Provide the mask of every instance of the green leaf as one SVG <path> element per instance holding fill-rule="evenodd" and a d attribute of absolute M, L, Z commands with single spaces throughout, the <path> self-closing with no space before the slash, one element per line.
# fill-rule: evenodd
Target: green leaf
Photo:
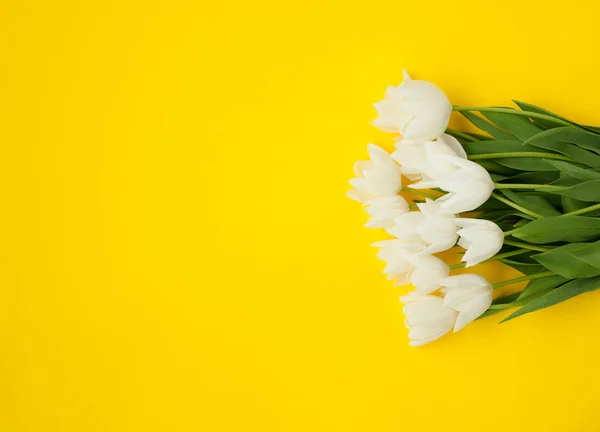
<path fill-rule="evenodd" d="M 541 254 L 535 255 L 532 257 L 546 268 L 561 276 L 571 279 L 575 278 L 588 277 L 600 275 L 600 269 L 593 266 L 581 260 L 574 255 L 578 250 L 587 247 L 589 243 L 573 243 L 555 248 Z"/>
<path fill-rule="evenodd" d="M 562 285 L 533 300 L 523 307 L 513 313 L 500 322 L 505 322 L 531 312 L 539 310 L 560 303 L 583 293 L 593 291 L 600 288 L 600 277 L 592 277 L 573 280 Z"/>
<path fill-rule="evenodd" d="M 513 302 L 513 301 L 517 299 L 520 293 L 518 292 L 512 294 L 506 295 L 498 298 L 492 301 L 492 305 L 505 304 L 509 304 Z M 489 309 L 476 319 L 480 319 L 494 314 L 505 311 L 507 309 Z"/>
<path fill-rule="evenodd" d="M 549 171 L 527 172 L 522 173 L 512 176 L 504 178 L 499 181 L 503 181 L 507 183 L 514 183 L 537 184 L 549 184 L 556 181 L 560 178 L 560 172 L 556 170 L 554 171 Z"/>
<path fill-rule="evenodd" d="M 538 296 L 545 292 L 554 288 L 568 281 L 568 279 L 558 275 L 557 275 L 531 281 L 523 291 L 519 295 L 517 299 L 522 300 L 530 299 Z"/>
<path fill-rule="evenodd" d="M 596 243 L 586 244 L 584 247 L 578 248 L 570 252 L 572 256 L 579 260 L 600 270 L 600 242 L 594 242 Z"/>
<path fill-rule="evenodd" d="M 570 197 L 582 201 L 595 203 L 600 202 L 600 179 L 588 181 L 571 186 L 564 189 L 542 189 L 546 192 Z"/>
<path fill-rule="evenodd" d="M 600 238 L 600 218 L 581 216 L 565 216 L 546 217 L 532 221 L 515 231 L 512 235 L 517 238 L 531 243 L 542 244 L 556 242 L 582 242 L 595 239 Z"/>
<path fill-rule="evenodd" d="M 501 140 L 509 140 L 518 141 L 518 139 L 511 134 L 506 132 L 490 123 L 484 119 L 470 112 L 465 111 L 461 111 L 461 114 L 477 127 L 485 132 L 486 132 L 496 139 Z"/>
<path fill-rule="evenodd" d="M 509 132 L 521 140 L 525 141 L 543 131 L 540 127 L 536 126 L 529 118 L 521 115 L 515 115 L 507 113 L 487 112 L 481 113 L 497 126 L 502 129 Z"/>
<path fill-rule="evenodd" d="M 543 216 L 555 216 L 560 215 L 560 212 L 554 207 L 544 198 L 538 195 L 534 195 L 526 193 L 518 193 L 508 190 L 502 189 L 501 191 L 508 199 L 525 208 Z"/>
<path fill-rule="evenodd" d="M 524 171 L 539 171 L 543 172 L 548 171 L 556 171 L 556 168 L 549 163 L 544 159 L 532 157 L 510 157 L 506 158 L 495 158 L 494 162 L 505 167 L 517 170 Z"/>
<path fill-rule="evenodd" d="M 538 264 L 525 263 L 513 260 L 507 259 L 501 259 L 500 261 L 505 264 L 509 266 L 526 275 L 535 274 L 539 273 L 545 269 L 542 265 Z"/>
<path fill-rule="evenodd" d="M 509 168 L 496 163 L 490 160 L 479 160 L 475 162 L 477 163 L 485 169 L 491 174 L 493 173 L 501 175 L 509 176 L 513 176 L 518 174 L 519 172 Z"/>
<path fill-rule="evenodd" d="M 578 129 L 567 127 L 562 133 L 563 138 L 562 138 L 564 142 L 571 143 L 576 145 L 580 147 L 591 151 L 597 154 L 600 154 L 600 136 L 596 133 L 589 132 Z"/>
<path fill-rule="evenodd" d="M 500 222 L 507 219 L 513 217 L 530 220 L 534 219 L 532 216 L 516 211 L 513 209 L 509 209 L 507 210 L 502 210 L 490 211 L 482 213 L 476 216 L 476 218 L 481 219 Z"/>
<path fill-rule="evenodd" d="M 522 110 L 541 114 L 549 115 L 549 116 L 568 121 L 570 121 L 556 114 L 544 109 L 531 104 L 515 100 L 512 101 Z M 558 124 L 549 120 L 534 118 L 530 118 L 534 123 L 539 125 L 547 129 L 562 127 Z"/>
<path fill-rule="evenodd" d="M 477 155 L 494 153 L 513 152 L 540 152 L 538 147 L 526 145 L 518 141 L 502 140 L 489 140 L 487 141 L 476 141 L 465 143 L 463 146 L 468 155 Z"/>
<path fill-rule="evenodd" d="M 565 213 L 573 212 L 574 211 L 579 210 L 588 206 L 589 206 L 589 204 L 583 201 L 578 200 L 568 196 L 562 196 L 562 207 Z"/>
<path fill-rule="evenodd" d="M 580 167 L 568 162 L 556 160 L 550 160 L 544 159 L 549 163 L 554 166 L 563 173 L 580 180 L 585 181 L 600 179 L 600 173 L 594 170 Z"/>
<path fill-rule="evenodd" d="M 562 127 L 541 132 L 527 140 L 525 144 L 553 151 L 570 157 L 575 161 L 585 165 L 597 168 L 600 167 L 600 155 L 584 149 L 579 146 L 568 141 L 569 139 L 574 141 L 573 133 L 578 130 L 571 127 Z M 581 131 L 581 134 L 589 135 L 593 137 L 597 137 L 596 135 Z"/>

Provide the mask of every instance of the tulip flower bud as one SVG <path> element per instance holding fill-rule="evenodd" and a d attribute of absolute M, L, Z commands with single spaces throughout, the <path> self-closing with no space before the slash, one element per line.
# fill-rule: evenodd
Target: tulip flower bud
<path fill-rule="evenodd" d="M 441 283 L 447 290 L 444 299 L 444 305 L 458 312 L 458 316 L 454 329 L 455 333 L 477 318 L 487 310 L 492 303 L 493 291 L 492 285 L 482 276 L 475 274 L 460 274 L 462 275 L 450 276 L 442 279 Z"/>
<path fill-rule="evenodd" d="M 388 87 L 384 100 L 374 104 L 379 116 L 372 124 L 385 132 L 400 133 L 405 139 L 421 141 L 431 140 L 440 136 L 446 129 L 452 110 L 452 106 L 444 93 L 432 83 L 426 81 L 412 80 L 407 72 L 403 70 L 404 80 L 398 87 Z"/>
<path fill-rule="evenodd" d="M 403 311 L 406 316 L 405 324 L 409 331 L 410 346 L 420 346 L 431 342 L 443 336 L 449 332 L 455 324 L 457 319 L 458 313 L 453 309 L 445 305 L 444 298 L 431 295 L 416 295 L 412 294 L 399 298 L 405 304 Z"/>

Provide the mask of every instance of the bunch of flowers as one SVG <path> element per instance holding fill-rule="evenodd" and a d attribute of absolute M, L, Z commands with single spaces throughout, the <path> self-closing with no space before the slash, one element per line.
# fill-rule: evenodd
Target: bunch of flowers
<path fill-rule="evenodd" d="M 399 286 L 411 284 L 415 290 L 402 297 L 411 347 L 433 342 L 451 330 L 458 331 L 474 320 L 512 307 L 521 307 L 503 321 L 562 302 L 579 294 L 600 288 L 600 128 L 581 125 L 531 104 L 515 101 L 519 109 L 504 107 L 471 107 L 453 106 L 442 91 L 429 81 L 412 80 L 405 71 L 402 85 L 387 88 L 384 100 L 375 104 L 378 116 L 373 125 L 386 132 L 395 134 L 395 151 L 391 154 L 373 144 L 368 145 L 369 160 L 357 162 L 348 197 L 363 204 L 370 217 L 365 226 L 385 229 L 393 239 L 377 242 L 378 257 L 386 263 L 384 273 Z M 450 275 L 451 271 L 463 267 L 469 268 L 489 260 L 498 260 L 520 271 L 525 276 L 492 284 L 477 273 Z M 481 133 L 462 132 L 447 127 L 453 111 L 458 112 L 479 129 Z M 464 249 L 461 263 L 450 266 L 434 254 L 456 247 Z M 523 291 L 494 299 L 494 289 L 528 280 Z M 421 198 L 408 202 L 403 191 Z"/>

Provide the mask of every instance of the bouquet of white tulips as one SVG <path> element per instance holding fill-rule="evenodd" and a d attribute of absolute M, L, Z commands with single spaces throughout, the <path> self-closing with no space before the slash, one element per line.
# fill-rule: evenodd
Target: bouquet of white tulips
<path fill-rule="evenodd" d="M 392 238 L 375 244 L 379 249 L 378 257 L 386 263 L 384 273 L 397 285 L 412 285 L 415 290 L 402 297 L 411 346 L 419 346 L 440 338 L 452 329 L 456 332 L 475 319 L 510 308 L 520 307 L 503 321 L 559 303 L 582 293 L 600 288 L 600 128 L 581 125 L 531 104 L 515 101 L 518 108 L 453 106 L 442 91 L 432 83 L 412 79 L 404 72 L 404 81 L 397 87 L 388 87 L 384 100 L 374 104 L 379 116 L 373 123 L 378 129 L 395 134 L 395 151 L 390 154 L 372 143 L 368 147 L 370 160 L 357 162 L 348 197 L 362 203 L 370 217 L 366 227 L 385 229 Z M 477 273 L 450 275 L 454 269 L 473 266 L 489 260 L 498 260 L 525 274 L 519 278 L 491 283 Z M 458 112 L 477 127 L 481 133 L 463 132 L 447 128 L 452 111 Z M 456 247 L 464 249 L 461 263 L 450 266 L 435 254 Z M 494 299 L 494 289 L 529 280 L 523 291 Z M 409 202 L 403 192 L 420 198 Z"/>

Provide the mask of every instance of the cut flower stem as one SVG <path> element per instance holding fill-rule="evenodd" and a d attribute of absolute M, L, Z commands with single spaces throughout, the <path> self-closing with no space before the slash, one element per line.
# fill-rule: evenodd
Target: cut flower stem
<path fill-rule="evenodd" d="M 600 210 L 600 203 L 594 205 L 577 210 L 570 212 L 564 214 L 563 216 L 574 216 L 587 213 L 596 210 Z"/>
<path fill-rule="evenodd" d="M 543 216 L 530 210 L 525 208 L 502 196 L 496 193 L 492 193 L 491 196 L 500 201 L 510 206 L 511 207 L 516 209 L 537 219 L 542 218 Z"/>
<path fill-rule="evenodd" d="M 555 273 L 550 271 L 546 271 L 548 272 L 543 272 L 535 274 L 523 276 L 518 278 L 507 280 L 502 282 L 496 283 L 492 285 L 494 289 L 497 289 L 506 286 L 526 281 L 534 280 L 539 279 L 546 277 L 555 275 Z"/>
<path fill-rule="evenodd" d="M 447 128 L 446 131 L 447 133 L 464 139 L 468 141 L 478 141 L 477 139 L 471 136 L 466 133 L 450 128 Z"/>
<path fill-rule="evenodd" d="M 544 247 L 535 245 L 532 245 L 527 243 L 516 241 L 506 240 L 505 238 L 504 243 L 504 244 L 530 250 L 541 252 L 545 252 L 551 249 L 551 248 Z"/>

